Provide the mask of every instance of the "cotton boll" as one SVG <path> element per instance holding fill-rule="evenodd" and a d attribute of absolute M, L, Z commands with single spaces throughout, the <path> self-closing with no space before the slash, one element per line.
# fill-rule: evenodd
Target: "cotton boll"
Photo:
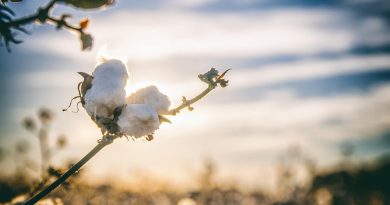
<path fill-rule="evenodd" d="M 126 67 L 122 62 L 122 61 L 116 59 L 112 59 L 110 60 L 106 60 L 101 64 L 97 66 L 92 74 L 95 77 L 103 77 L 108 80 L 109 79 L 114 80 L 116 81 L 111 81 L 111 82 L 120 84 L 125 87 L 128 77 L 128 72 Z"/>
<path fill-rule="evenodd" d="M 168 97 L 160 92 L 156 86 L 149 86 L 138 90 L 134 93 L 133 93 L 126 98 L 126 102 L 129 104 L 146 104 L 150 106 L 152 108 L 160 115 L 166 114 L 168 111 L 171 103 Z"/>
<path fill-rule="evenodd" d="M 120 128 L 121 132 L 126 135 L 131 136 L 138 138 L 152 133 L 159 128 L 160 123 L 157 112 L 149 106 L 145 104 L 127 104 L 125 108 L 123 108 L 122 112 L 118 119 L 117 123 Z"/>
<path fill-rule="evenodd" d="M 119 60 L 109 60 L 101 64 L 96 67 L 93 76 L 92 85 L 90 89 L 88 89 L 84 97 L 85 102 L 84 106 L 90 116 L 111 117 L 113 110 L 117 107 L 125 104 L 125 99 L 126 93 L 124 88 L 126 84 L 128 77 L 127 69 L 125 65 Z"/>

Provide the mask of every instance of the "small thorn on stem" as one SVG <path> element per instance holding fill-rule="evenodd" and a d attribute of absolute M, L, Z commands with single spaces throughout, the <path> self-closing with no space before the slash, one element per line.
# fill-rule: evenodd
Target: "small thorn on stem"
<path fill-rule="evenodd" d="M 185 105 L 188 109 L 190 111 L 194 110 L 194 109 L 188 101 L 184 95 L 182 98 L 182 102 L 184 106 Z"/>

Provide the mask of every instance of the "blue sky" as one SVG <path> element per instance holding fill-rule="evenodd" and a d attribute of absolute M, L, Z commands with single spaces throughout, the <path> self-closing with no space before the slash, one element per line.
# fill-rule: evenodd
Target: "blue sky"
<path fill-rule="evenodd" d="M 87 16 L 92 20 L 88 29 L 95 37 L 94 49 L 84 52 L 80 51 L 77 36 L 65 31 L 56 32 L 50 25 L 37 25 L 29 26 L 32 36 L 18 35 L 25 43 L 11 46 L 12 53 L 7 53 L 4 48 L 0 50 L 2 93 L 1 104 L 1 143 L 5 146 L 19 139 L 33 140 L 20 127 L 20 122 L 25 116 L 34 115 L 38 107 L 48 107 L 56 111 L 56 121 L 53 127 L 52 142 L 58 134 L 64 133 L 71 138 L 68 150 L 60 153 L 54 160 L 61 161 L 70 156 L 77 159 L 94 145 L 99 136 L 99 132 L 84 111 L 77 114 L 60 112 L 76 93 L 76 85 L 81 80 L 76 71 L 93 72 L 98 52 L 103 46 L 110 55 L 125 58 L 130 72 L 129 92 L 146 85 L 154 84 L 171 97 L 173 104 L 179 104 L 182 94 L 189 97 L 204 89 L 196 76 L 212 67 L 221 69 L 233 68 L 227 77 L 232 82 L 228 88 L 217 90 L 195 105 L 195 111 L 182 113 L 172 119 L 173 125 L 165 125 L 156 133 L 156 139 L 150 143 L 119 140 L 93 160 L 88 166 L 93 173 L 100 174 L 110 173 L 112 167 L 120 168 L 122 176 L 127 176 L 136 166 L 157 175 L 170 176 L 183 180 L 188 169 L 196 169 L 205 157 L 212 157 L 221 167 L 222 175 L 248 179 L 265 173 L 265 167 L 273 167 L 290 146 L 299 146 L 304 154 L 312 158 L 321 166 L 327 167 L 340 161 L 340 145 L 350 142 L 356 146 L 356 159 L 368 160 L 388 150 L 390 121 L 390 51 L 389 18 L 390 4 L 386 1 L 347 0 L 343 1 L 257 1 L 253 0 L 237 1 L 202 0 L 130 1 L 123 0 L 102 11 L 83 12 L 62 6 L 55 8 L 55 15 L 67 11 L 75 14 L 73 18 L 75 22 Z M 19 15 L 32 11 L 44 1 L 35 1 L 12 5 Z"/>

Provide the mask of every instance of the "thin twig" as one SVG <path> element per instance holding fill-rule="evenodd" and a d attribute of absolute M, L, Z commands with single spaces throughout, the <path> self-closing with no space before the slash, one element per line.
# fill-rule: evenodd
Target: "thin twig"
<path fill-rule="evenodd" d="M 181 111 L 179 110 L 181 110 L 188 107 L 189 108 L 191 108 L 192 103 L 193 104 L 204 97 L 205 96 L 216 87 L 214 86 L 209 85 L 204 91 L 195 97 L 189 100 L 186 100 L 183 96 L 183 99 L 182 104 L 175 108 L 170 110 L 168 113 L 168 115 L 175 115 Z"/>
<path fill-rule="evenodd" d="M 65 21 L 61 19 L 57 19 L 53 17 L 49 16 L 48 15 L 47 20 L 48 20 L 58 25 L 60 25 L 69 29 L 72 30 L 82 33 L 83 31 L 84 30 L 80 27 L 76 27 L 69 24 Z"/>
<path fill-rule="evenodd" d="M 60 177 L 47 187 L 39 193 L 24 203 L 24 205 L 32 205 L 34 204 L 47 195 L 56 188 L 64 182 L 66 181 L 66 179 L 73 175 L 75 173 L 87 162 L 94 156 L 103 148 L 107 145 L 112 143 L 116 136 L 109 135 L 105 135 L 91 151 L 86 155 L 78 162 L 74 165 L 66 172 Z"/>
<path fill-rule="evenodd" d="M 204 82 L 208 84 L 208 87 L 202 92 L 200 94 L 189 100 L 188 100 L 183 96 L 182 100 L 182 104 L 175 108 L 170 110 L 167 115 L 175 115 L 180 112 L 181 109 L 188 108 L 190 111 L 194 109 L 190 106 L 201 99 L 218 86 L 225 87 L 227 86 L 228 81 L 223 78 L 230 69 L 225 70 L 222 74 L 218 74 L 220 73 L 214 68 L 210 68 L 212 69 L 204 74 L 202 74 L 198 75 L 199 79 Z"/>
<path fill-rule="evenodd" d="M 62 0 L 53 0 L 49 2 L 45 7 L 38 9 L 37 13 L 36 13 L 32 15 L 23 17 L 19 19 L 13 20 L 4 24 L 5 27 L 18 27 L 22 25 L 27 24 L 44 17 L 43 15 L 46 15 L 47 18 L 49 12 L 54 6 L 57 2 L 61 1 Z"/>

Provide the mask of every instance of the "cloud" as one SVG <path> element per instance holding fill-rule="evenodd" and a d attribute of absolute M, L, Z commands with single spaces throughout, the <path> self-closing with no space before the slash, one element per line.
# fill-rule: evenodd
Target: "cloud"
<path fill-rule="evenodd" d="M 170 11 L 137 11 L 129 12 L 121 11 L 104 17 L 93 19 L 96 24 L 91 24 L 90 31 L 95 34 L 95 47 L 107 43 L 112 50 L 116 50 L 127 55 L 130 60 L 139 61 L 185 56 L 232 57 L 236 58 L 281 55 L 291 54 L 298 55 L 305 55 L 326 52 L 342 52 L 361 42 L 378 44 L 390 41 L 385 34 L 386 26 L 381 19 L 371 19 L 354 24 L 353 16 L 346 12 L 322 9 L 309 10 L 297 9 L 281 9 L 272 11 L 237 13 L 232 12 L 220 13 L 205 13 Z M 71 49 L 62 49 L 72 46 L 62 36 L 44 36 L 35 38 L 34 43 L 55 52 L 76 57 L 77 53 L 73 53 Z"/>
<path fill-rule="evenodd" d="M 108 42 L 108 50 L 115 54 L 128 56 L 131 83 L 126 91 L 154 83 L 178 105 L 183 94 L 190 97 L 202 90 L 204 85 L 195 76 L 213 66 L 219 66 L 223 68 L 232 64 L 238 65 L 226 76 L 231 81 L 229 88 L 217 90 L 195 105 L 194 112 L 185 111 L 172 118 L 173 125 L 164 125 L 156 134 L 156 140 L 147 144 L 139 142 L 133 143 L 117 142 L 103 154 L 96 157 L 95 170 L 108 170 L 113 166 L 125 172 L 135 164 L 160 172 L 165 169 L 176 169 L 179 160 L 192 162 L 198 160 L 199 156 L 215 156 L 222 165 L 239 163 L 254 170 L 267 159 L 265 153 L 276 158 L 288 145 L 297 144 L 321 162 L 335 162 L 338 156 L 333 146 L 344 141 L 365 138 L 384 132 L 390 126 L 389 99 L 390 87 L 388 83 L 372 87 L 366 92 L 353 91 L 334 96 L 317 96 L 304 100 L 287 87 L 269 92 L 261 99 L 235 101 L 236 93 L 248 94 L 248 89 L 292 81 L 302 81 L 349 74 L 389 70 L 390 59 L 388 54 L 362 55 L 349 55 L 349 51 L 359 45 L 378 46 L 390 41 L 385 34 L 389 30 L 382 19 L 372 18 L 356 21 L 351 13 L 338 10 L 316 9 L 279 9 L 265 12 L 222 12 L 218 13 L 170 11 L 125 11 L 93 18 L 89 31 L 95 35 L 95 46 L 91 53 L 84 53 L 78 50 L 79 44 L 77 37 L 65 32 L 32 36 L 22 46 L 33 51 L 39 49 L 53 54 L 49 65 L 42 61 L 40 69 L 17 73 L 16 79 L 21 85 L 17 91 L 20 101 L 13 104 L 16 110 L 13 116 L 15 122 L 22 117 L 25 109 L 48 104 L 60 110 L 76 92 L 75 86 L 80 79 L 74 72 L 76 67 L 85 72 L 92 72 L 98 47 Z M 71 136 L 72 149 L 65 154 L 81 156 L 80 150 L 85 150 L 94 145 L 100 133 L 85 113 L 76 114 L 66 113 L 58 116 L 58 124 L 55 128 Z M 248 59 L 284 57 L 289 55 L 298 56 L 293 62 L 276 61 L 267 65 L 248 63 Z M 334 58 L 321 58 L 324 53 L 336 53 Z M 63 66 L 65 62 L 75 66 L 68 70 Z M 230 100 L 218 101 L 218 96 L 227 96 Z M 34 60 L 28 59 L 22 66 L 27 67 Z M 119 157 L 128 161 L 112 160 Z M 236 156 L 235 160 L 229 160 L 230 156 Z M 123 153 L 129 153 L 124 158 Z"/>
<path fill-rule="evenodd" d="M 179 6 L 186 7 L 190 8 L 199 6 L 211 3 L 218 1 L 219 0 L 173 0 L 169 2 L 171 3 L 169 4 Z"/>
<path fill-rule="evenodd" d="M 390 85 L 386 84 L 373 89 L 368 93 L 352 93 L 334 97 L 303 99 L 297 98 L 292 94 L 287 94 L 270 96 L 262 100 L 251 102 L 215 104 L 199 105 L 195 107 L 199 116 L 207 116 L 207 122 L 203 124 L 192 124 L 183 129 L 180 124 L 174 124 L 175 133 L 169 135 L 175 139 L 186 138 L 179 147 L 190 152 L 197 152 L 206 153 L 219 159 L 223 165 L 230 164 L 234 166 L 251 164 L 252 169 L 264 163 L 275 163 L 288 147 L 299 145 L 308 156 L 318 161 L 319 166 L 323 166 L 335 163 L 340 157 L 339 146 L 346 141 L 359 141 L 388 131 L 390 124 L 390 112 L 388 108 L 389 101 Z M 165 138 L 165 132 L 160 132 L 160 137 Z M 365 150 L 355 150 L 359 153 Z M 234 160 L 230 158 L 234 156 Z M 200 143 L 207 142 L 207 144 Z"/>
<path fill-rule="evenodd" d="M 390 63 L 390 55 L 353 56 L 342 57 L 338 59 L 314 59 L 304 60 L 296 62 L 282 63 L 267 66 L 257 67 L 251 67 L 235 71 L 230 77 L 231 81 L 234 82 L 231 87 L 235 89 L 247 88 L 255 86 L 262 86 L 289 81 L 296 81 L 344 74 L 356 73 L 366 71 L 388 70 Z"/>
<path fill-rule="evenodd" d="M 61 70 L 41 70 L 34 72 L 26 72 L 16 78 L 22 85 L 19 86 L 23 87 L 27 87 L 30 89 L 42 89 L 53 88 L 51 89 L 73 87 L 77 86 L 78 82 L 81 81 L 79 75 L 72 70 L 68 70 L 65 69 Z"/>

